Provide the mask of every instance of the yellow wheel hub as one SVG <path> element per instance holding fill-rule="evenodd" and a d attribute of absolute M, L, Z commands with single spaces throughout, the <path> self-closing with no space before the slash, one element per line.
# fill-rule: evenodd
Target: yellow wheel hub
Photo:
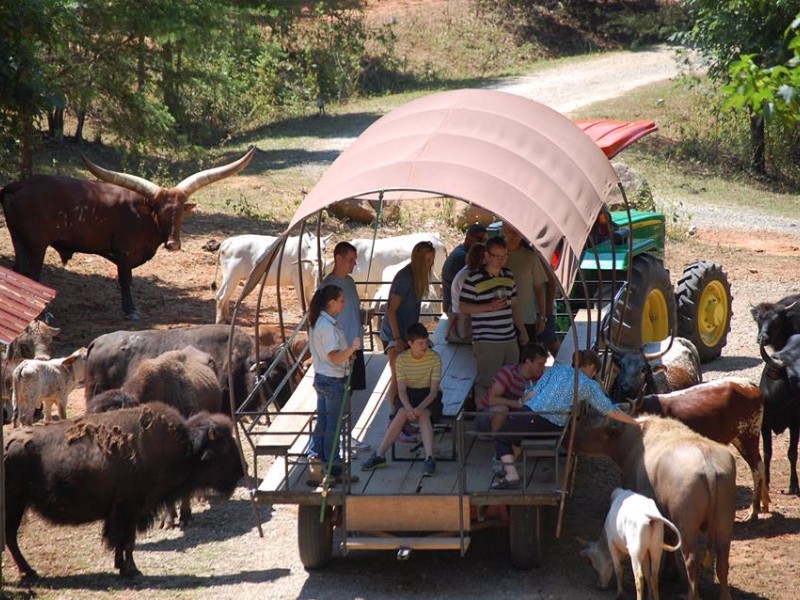
<path fill-rule="evenodd" d="M 668 303 L 662 291 L 657 289 L 650 291 L 647 297 L 643 308 L 641 329 L 642 335 L 642 343 L 658 341 L 668 338 L 671 333 L 670 329 Z"/>
<path fill-rule="evenodd" d="M 725 333 L 730 309 L 725 288 L 720 281 L 712 281 L 704 289 L 698 306 L 697 327 L 699 335 L 705 345 L 711 347 L 716 345 Z"/>

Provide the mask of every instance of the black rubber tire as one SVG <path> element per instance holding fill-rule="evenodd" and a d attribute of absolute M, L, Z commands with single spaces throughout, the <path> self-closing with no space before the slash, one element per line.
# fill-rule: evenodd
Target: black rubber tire
<path fill-rule="evenodd" d="M 332 512 L 329 506 L 326 510 L 324 519 L 320 523 L 320 505 L 299 505 L 298 510 L 298 545 L 301 562 L 306 569 L 311 570 L 323 568 L 328 565 L 331 560 L 333 552 L 333 533 Z"/>
<path fill-rule="evenodd" d="M 719 264 L 710 261 L 700 260 L 687 267 L 678 283 L 676 294 L 678 325 L 678 335 L 690 340 L 697 348 L 701 363 L 707 363 L 719 357 L 727 343 L 727 338 L 730 331 L 733 312 L 731 290 L 727 275 Z"/>
<path fill-rule="evenodd" d="M 537 568 L 541 565 L 545 529 L 543 507 L 539 506 L 509 506 L 509 535 L 510 557 L 511 564 L 516 568 L 526 570 Z"/>
<path fill-rule="evenodd" d="M 609 335 L 613 344 L 627 351 L 639 351 L 644 343 L 666 339 L 671 336 L 676 318 L 676 306 L 673 287 L 671 283 L 669 271 L 660 259 L 651 255 L 639 255 L 634 258 L 631 279 L 628 283 L 629 289 L 627 308 L 624 301 L 627 294 L 622 294 L 621 301 L 614 306 Z M 646 308 L 651 309 L 653 303 L 647 300 L 652 297 L 659 299 L 656 305 L 662 305 L 657 317 L 660 333 L 654 336 L 643 332 L 643 320 Z"/>

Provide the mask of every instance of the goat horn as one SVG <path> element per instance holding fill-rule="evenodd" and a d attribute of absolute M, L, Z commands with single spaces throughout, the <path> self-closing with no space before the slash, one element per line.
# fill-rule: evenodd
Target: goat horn
<path fill-rule="evenodd" d="M 218 167 L 201 171 L 181 181 L 176 187 L 185 193 L 187 197 L 201 188 L 206 186 L 221 179 L 235 175 L 248 166 L 254 155 L 256 150 L 254 145 L 243 157 L 232 163 Z"/>
<path fill-rule="evenodd" d="M 88 170 L 100 180 L 120 186 L 140 194 L 150 199 L 154 199 L 162 188 L 150 181 L 140 177 L 129 174 L 112 171 L 103 168 L 95 164 L 82 154 L 81 157 Z"/>
<path fill-rule="evenodd" d="M 674 342 L 675 336 L 671 334 L 669 343 L 665 349 L 661 351 L 653 353 L 647 353 L 643 352 L 645 360 L 649 361 L 654 360 L 660 358 L 666 354 L 671 348 Z"/>
<path fill-rule="evenodd" d="M 591 542 L 590 542 L 583 538 L 579 536 L 575 536 L 575 539 L 584 549 L 589 547 L 590 545 L 591 547 Z"/>

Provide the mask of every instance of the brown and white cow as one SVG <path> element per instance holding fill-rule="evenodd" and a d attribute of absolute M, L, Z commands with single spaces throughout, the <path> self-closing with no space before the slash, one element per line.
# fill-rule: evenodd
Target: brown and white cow
<path fill-rule="evenodd" d="M 655 499 L 660 511 L 679 529 L 682 540 L 682 552 L 689 580 L 689 600 L 699 599 L 698 585 L 701 560 L 698 551 L 698 539 L 702 531 L 706 532 L 706 549 L 716 554 L 716 571 L 722 600 L 730 600 L 731 596 L 728 584 L 729 556 L 735 514 L 736 470 L 734 458 L 728 448 L 696 433 L 680 422 L 669 418 L 650 417 L 642 419 L 639 426 L 588 418 L 583 418 L 576 435 L 576 448 L 579 453 L 609 456 L 622 471 L 622 487 Z"/>
<path fill-rule="evenodd" d="M 237 173 L 248 165 L 255 152 L 253 147 L 243 158 L 224 166 L 201 171 L 183 180 L 175 188 L 164 188 L 140 177 L 106 170 L 84 158 L 87 168 L 102 182 L 54 176 L 37 175 L 7 185 L 0 193 L 0 198 L 15 251 L 14 270 L 35 280 L 39 279 L 47 248 L 52 245 L 65 265 L 75 253 L 97 254 L 116 264 L 124 314 L 129 319 L 139 319 L 131 294 L 132 270 L 151 259 L 162 243 L 169 252 L 179 250 L 181 246 L 180 234 L 184 216 L 195 207 L 187 200 L 194 192 L 214 182 Z"/>
<path fill-rule="evenodd" d="M 769 510 L 769 492 L 765 474 L 765 465 L 759 449 L 759 440 L 764 412 L 764 401 L 759 386 L 746 379 L 737 377 L 727 377 L 668 394 L 647 395 L 633 409 L 638 412 L 671 417 L 689 426 L 693 431 L 722 444 L 733 444 L 750 468 L 754 482 L 752 506 L 748 519 L 756 519 L 760 508 L 765 512 Z"/>
<path fill-rule="evenodd" d="M 198 414 L 187 420 L 175 410 L 159 403 L 88 416 L 73 421 L 63 421 L 47 426 L 14 430 L 5 440 L 6 500 L 5 510 L 7 546 L 23 578 L 34 578 L 37 574 L 21 553 L 17 538 L 22 518 L 29 507 L 53 523 L 74 525 L 103 520 L 103 540 L 115 553 L 115 566 L 124 577 L 140 575 L 132 556 L 138 530 L 152 522 L 164 505 L 196 491 L 213 489 L 229 498 L 243 472 L 230 419 L 223 415 Z"/>

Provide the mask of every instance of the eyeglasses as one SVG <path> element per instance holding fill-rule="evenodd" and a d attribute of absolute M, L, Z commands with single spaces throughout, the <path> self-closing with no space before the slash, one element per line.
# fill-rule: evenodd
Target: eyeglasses
<path fill-rule="evenodd" d="M 508 257 L 508 253 L 502 254 L 496 254 L 489 252 L 485 253 L 489 256 L 493 258 L 500 259 L 507 259 Z"/>

